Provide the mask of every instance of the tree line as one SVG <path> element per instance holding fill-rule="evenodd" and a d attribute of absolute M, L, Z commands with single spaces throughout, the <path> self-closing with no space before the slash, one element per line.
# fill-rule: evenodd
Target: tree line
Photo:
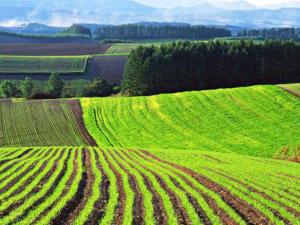
<path fill-rule="evenodd" d="M 250 40 L 242 40 L 240 41 L 227 41 L 193 42 L 179 42 L 158 47 L 154 46 L 148 47 L 142 46 L 133 51 L 130 55 L 125 70 L 125 74 L 122 86 L 122 92 L 128 95 L 149 95 L 161 93 L 168 93 L 184 91 L 234 87 L 258 84 L 270 84 L 284 82 L 300 82 L 300 45 L 291 41 L 267 41 L 262 43 L 258 43 Z"/>
<path fill-rule="evenodd" d="M 74 82 L 65 82 L 59 74 L 53 73 L 49 78 L 47 82 L 39 82 L 27 76 L 23 81 L 4 80 L 0 81 L 0 98 L 13 98 L 44 99 L 66 98 L 79 97 L 104 97 L 116 94 L 120 91 L 120 87 L 110 84 L 104 80 L 100 77 L 96 77 L 94 80 L 90 81 L 82 80 Z"/>
<path fill-rule="evenodd" d="M 271 28 L 269 29 L 258 29 L 244 30 L 239 32 L 237 36 L 240 37 L 254 38 L 258 39 L 262 39 L 283 40 L 294 40 L 299 41 L 300 39 L 300 29 L 292 28 Z"/>
<path fill-rule="evenodd" d="M 132 39 L 130 40 L 145 39 L 187 39 L 194 40 L 207 39 L 219 37 L 231 37 L 231 32 L 224 28 L 215 27 L 211 27 L 199 25 L 191 26 L 193 25 L 156 25 L 134 24 L 127 24 L 123 25 L 102 27 L 95 31 L 95 36 L 99 39 L 114 39 L 125 40 Z"/>

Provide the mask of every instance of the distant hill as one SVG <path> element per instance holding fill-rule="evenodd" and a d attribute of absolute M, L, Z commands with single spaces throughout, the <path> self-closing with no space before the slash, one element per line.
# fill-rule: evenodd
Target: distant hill
<path fill-rule="evenodd" d="M 300 27 L 300 4 L 297 2 L 291 2 L 286 4 L 265 6 L 269 8 L 258 8 L 245 1 L 229 1 L 203 2 L 196 6 L 188 7 L 179 7 L 168 9 L 143 5 L 132 0 L 89 0 L 87 5 L 87 0 L 74 0 L 62 1 L 54 0 L 50 1 L 42 0 L 32 0 L 20 1 L 14 0 L 10 1 L 2 0 L 0 4 L 0 24 L 4 25 L 13 23 L 20 24 L 29 23 L 35 21 L 41 23 L 65 26 L 75 23 L 89 25 L 92 32 L 98 28 L 91 24 L 100 22 L 106 24 L 136 23 L 141 21 L 148 22 L 154 21 L 184 23 L 211 25 L 229 25 L 253 28 L 260 27 L 274 27 L 291 26 Z M 56 32 L 46 27 L 47 32 Z"/>
<path fill-rule="evenodd" d="M 92 34 L 90 29 L 85 27 L 78 24 L 73 24 L 72 26 L 61 32 L 61 34 L 66 35 L 81 35 L 91 37 L 92 35 Z"/>
<path fill-rule="evenodd" d="M 23 34 L 42 34 L 49 35 L 56 34 L 62 31 L 65 28 L 59 27 L 49 26 L 44 24 L 36 23 L 28 23 L 30 24 L 25 24 L 20 26 L 10 27 L 0 27 L 1 32 L 2 31 L 5 31 Z"/>

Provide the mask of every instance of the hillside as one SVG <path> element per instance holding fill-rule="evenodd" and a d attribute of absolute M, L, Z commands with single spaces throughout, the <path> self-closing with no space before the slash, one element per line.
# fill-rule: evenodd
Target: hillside
<path fill-rule="evenodd" d="M 276 86 L 254 86 L 254 87 L 182 93 L 161 95 L 149 97 L 81 99 L 85 122 L 89 131 L 100 146 L 106 146 L 136 148 L 166 148 L 191 149 L 226 152 L 234 152 L 247 155 L 269 157 L 273 157 L 284 148 L 289 146 L 293 149 L 300 144 L 299 131 L 300 100 Z"/>
<path fill-rule="evenodd" d="M 80 124 L 80 118 L 75 116 L 78 111 L 78 104 L 61 100 L 48 100 L 44 101 L 14 102 L 6 101 L 0 102 L 0 147 L 11 146 L 54 146 L 87 145 L 86 137 L 83 135 L 82 128 L 77 124 Z"/>
<path fill-rule="evenodd" d="M 178 150 L 159 150 L 155 151 L 129 150 L 114 150 L 99 148 L 83 148 L 79 147 L 67 148 L 42 148 L 1 149 L 0 156 L 0 190 L 0 223 L 4 225 L 9 224 L 116 224 L 116 220 L 120 224 L 170 224 L 174 225 L 187 224 L 297 224 L 299 216 L 299 173 L 300 165 L 295 163 L 243 156 L 233 154 Z M 242 165 L 242 170 L 236 169 Z"/>
<path fill-rule="evenodd" d="M 62 74 L 71 73 L 85 73 L 87 64 L 89 57 L 87 56 L 28 56 L 0 56 L 0 74 L 34 74 L 45 73 L 49 74 L 57 72 Z"/>

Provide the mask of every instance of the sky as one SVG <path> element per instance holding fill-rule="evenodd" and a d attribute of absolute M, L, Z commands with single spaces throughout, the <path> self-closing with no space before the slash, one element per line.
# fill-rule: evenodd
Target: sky
<path fill-rule="evenodd" d="M 138 2 L 152 6 L 160 7 L 164 7 L 168 8 L 176 6 L 189 6 L 198 5 L 202 2 L 219 1 L 223 1 L 221 0 L 135 0 Z M 265 5 L 281 3 L 289 1 L 289 0 L 252 0 L 248 0 L 248 2 L 257 6 L 261 6 Z M 296 2 L 300 2 L 300 0 L 294 0 Z M 290 1 L 294 1 L 292 0 L 290 0 Z M 230 0 L 232 1 L 234 0 Z"/>

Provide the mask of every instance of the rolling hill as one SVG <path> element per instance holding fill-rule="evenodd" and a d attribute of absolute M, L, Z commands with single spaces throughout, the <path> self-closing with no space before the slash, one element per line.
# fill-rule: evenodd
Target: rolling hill
<path fill-rule="evenodd" d="M 226 152 L 233 152 L 247 155 L 267 157 L 273 157 L 287 147 L 296 148 L 300 142 L 298 133 L 300 105 L 299 99 L 278 87 L 274 86 L 256 86 L 252 87 L 196 92 L 189 92 L 174 94 L 170 94 L 147 97 L 81 99 L 84 114 L 84 118 L 87 128 L 99 146 L 123 147 L 130 148 L 166 148 L 193 149 Z"/>

